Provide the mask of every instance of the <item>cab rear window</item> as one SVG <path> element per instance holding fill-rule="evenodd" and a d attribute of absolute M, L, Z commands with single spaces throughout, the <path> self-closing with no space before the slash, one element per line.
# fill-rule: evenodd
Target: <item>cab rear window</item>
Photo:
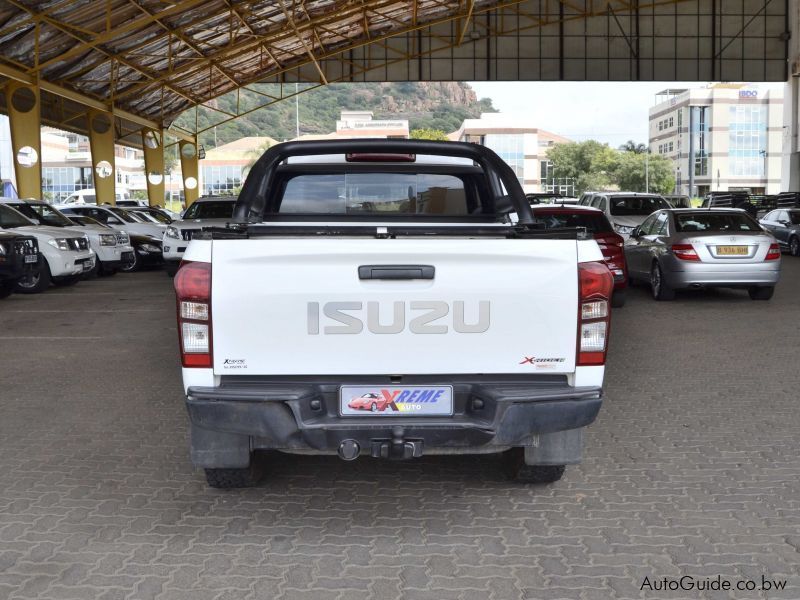
<path fill-rule="evenodd" d="M 228 219 L 232 218 L 235 202 L 233 201 L 204 201 L 192 204 L 183 215 L 183 219 Z"/>
<path fill-rule="evenodd" d="M 646 216 L 658 210 L 672 208 L 666 201 L 659 197 L 650 197 L 632 196 L 616 195 L 611 197 L 610 206 L 610 213 L 614 216 Z"/>
<path fill-rule="evenodd" d="M 723 214 L 718 214 L 701 212 L 693 213 L 689 214 L 679 214 L 675 215 L 676 232 L 713 232 L 717 231 L 721 232 L 738 231 L 761 231 L 761 227 L 752 218 L 745 214 L 735 214 L 731 213 Z"/>
<path fill-rule="evenodd" d="M 457 216 L 470 214 L 463 181 L 457 177 L 445 174 L 417 173 L 369 173 L 306 174 L 298 175 L 287 181 L 279 209 L 280 213 L 307 213 L 336 215 L 361 214 L 401 215 L 416 214 Z"/>
<path fill-rule="evenodd" d="M 538 222 L 542 223 L 547 229 L 581 227 L 592 233 L 608 233 L 613 231 L 607 218 L 601 212 L 577 211 L 573 213 L 567 212 L 552 212 L 535 210 L 534 216 Z"/>

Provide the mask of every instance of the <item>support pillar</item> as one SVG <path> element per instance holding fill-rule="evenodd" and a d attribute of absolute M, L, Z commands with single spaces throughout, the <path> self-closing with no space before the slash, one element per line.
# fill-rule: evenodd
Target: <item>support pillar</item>
<path fill-rule="evenodd" d="M 40 93 L 38 87 L 11 81 L 6 86 L 5 90 L 11 134 L 13 159 L 19 198 L 42 199 L 41 156 L 41 136 Z"/>
<path fill-rule="evenodd" d="M 93 109 L 88 111 L 89 132 L 94 184 L 97 204 L 106 204 L 115 205 L 115 188 L 116 172 L 114 150 L 114 140 L 113 117 L 110 113 Z"/>
<path fill-rule="evenodd" d="M 199 168 L 197 139 L 194 142 L 184 141 L 179 142 L 179 148 L 185 200 L 185 207 L 188 208 L 199 196 Z"/>
<path fill-rule="evenodd" d="M 147 128 L 142 129 L 142 137 L 149 206 L 163 207 L 165 202 L 164 163 L 163 132 Z"/>

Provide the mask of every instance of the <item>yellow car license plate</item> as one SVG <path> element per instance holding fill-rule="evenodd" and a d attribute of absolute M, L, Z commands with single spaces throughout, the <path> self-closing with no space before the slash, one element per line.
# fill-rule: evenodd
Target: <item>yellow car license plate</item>
<path fill-rule="evenodd" d="M 745 256 L 749 254 L 749 250 L 747 246 L 717 246 L 716 249 L 718 255 L 723 256 Z"/>

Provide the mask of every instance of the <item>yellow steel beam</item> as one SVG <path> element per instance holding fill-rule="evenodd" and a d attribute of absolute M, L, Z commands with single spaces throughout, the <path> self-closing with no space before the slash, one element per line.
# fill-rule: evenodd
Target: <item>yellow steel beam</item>
<path fill-rule="evenodd" d="M 116 172 L 114 150 L 114 139 L 113 114 L 103 111 L 91 109 L 87 113 L 94 185 L 96 190 L 97 204 L 107 203 L 113 205 L 115 204 L 115 188 Z"/>
<path fill-rule="evenodd" d="M 197 142 L 181 141 L 179 144 L 179 151 L 186 209 L 199 198 L 199 173 L 198 150 Z"/>
<path fill-rule="evenodd" d="M 467 30 L 470 24 L 474 8 L 474 0 L 468 0 L 468 10 L 459 34 L 457 44 L 459 47 L 462 43 Z"/>
<path fill-rule="evenodd" d="M 56 84 L 42 80 L 38 80 L 22 71 L 0 63 L 0 76 L 4 77 L 29 86 L 37 86 L 42 91 L 73 101 L 86 107 L 102 111 L 110 112 L 118 118 L 126 120 L 139 126 L 154 129 L 158 129 L 162 126 L 153 120 L 145 118 L 125 110 L 111 106 L 109 102 L 105 102 L 93 97 L 85 95 Z"/>
<path fill-rule="evenodd" d="M 194 74 L 208 67 L 212 60 L 223 61 L 242 53 L 257 49 L 265 44 L 269 45 L 297 37 L 293 28 L 289 27 L 270 32 L 239 44 L 232 44 L 227 46 L 212 58 L 208 57 L 192 64 L 169 70 L 151 81 L 142 82 L 120 93 L 120 98 L 136 94 L 143 88 L 156 83 L 162 83 L 168 80 L 174 75 L 185 76 Z M 363 8 L 361 4 L 355 4 L 343 8 L 338 12 L 319 15 L 311 22 L 296 23 L 296 28 L 301 32 L 310 26 L 329 23 L 333 26 L 355 15 L 360 15 Z M 454 14 L 445 18 L 426 23 L 421 23 L 414 27 L 406 28 L 381 35 L 380 39 L 427 27 L 432 23 L 444 22 L 458 18 L 460 14 Z M 388 8 L 396 5 L 396 0 L 376 0 L 370 7 L 370 12 L 375 12 L 379 9 Z M 248 79 L 247 83 L 260 80 L 267 76 L 271 76 L 276 72 L 268 72 Z M 359 40 L 355 47 L 359 47 L 368 44 L 371 40 Z M 279 72 L 291 71 L 294 67 L 289 67 Z M 512 4 L 527 0 L 513 0 Z M 309 60 L 303 64 L 309 64 L 313 62 L 309 56 Z M 240 81 L 238 85 L 247 85 Z M 337 48 L 334 53 L 341 51 Z M 489 10 L 495 7 L 482 9 Z M 291 54 L 287 50 L 282 51 Z"/>
<path fill-rule="evenodd" d="M 18 193 L 21 198 L 41 199 L 41 122 L 40 111 L 41 101 L 39 88 L 13 81 L 5 86 L 6 102 L 9 114 L 13 159 Z"/>
<path fill-rule="evenodd" d="M 90 49 L 96 49 L 100 45 L 119 39 L 123 34 L 137 30 L 153 23 L 155 19 L 151 16 L 145 16 L 138 19 L 132 19 L 119 25 L 113 29 L 99 34 L 74 46 L 54 59 L 57 63 L 80 55 Z M 159 12 L 159 18 L 164 19 L 181 13 L 208 1 L 206 0 L 181 0 Z M 47 11 L 39 12 L 31 9 L 23 4 L 19 4 L 19 8 L 32 16 L 34 20 L 48 19 L 56 21 L 47 16 Z M 41 64 L 40 68 L 47 66 L 53 61 Z"/>
<path fill-rule="evenodd" d="M 325 75 L 311 48 L 307 44 L 303 36 L 300 32 L 293 18 L 287 10 L 285 5 L 284 0 L 279 0 L 280 5 L 285 16 L 288 22 L 292 28 L 298 40 L 303 47 L 306 53 L 315 66 L 323 83 L 327 84 L 327 80 Z"/>
<path fill-rule="evenodd" d="M 143 128 L 141 132 L 145 166 L 145 173 L 147 185 L 148 201 L 150 206 L 164 206 L 165 200 L 165 190 L 164 173 L 165 169 L 164 156 L 164 140 L 163 131 Z"/>

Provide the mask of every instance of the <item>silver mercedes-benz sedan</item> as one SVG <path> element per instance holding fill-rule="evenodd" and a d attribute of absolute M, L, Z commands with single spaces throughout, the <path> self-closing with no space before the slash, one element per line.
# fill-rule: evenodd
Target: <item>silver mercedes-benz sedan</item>
<path fill-rule="evenodd" d="M 767 232 L 751 217 L 741 209 L 670 209 L 655 212 L 633 231 L 624 248 L 630 280 L 648 282 L 656 300 L 672 300 L 677 289 L 716 287 L 746 288 L 753 300 L 769 300 L 779 279 L 781 251 L 775 238 Z"/>

